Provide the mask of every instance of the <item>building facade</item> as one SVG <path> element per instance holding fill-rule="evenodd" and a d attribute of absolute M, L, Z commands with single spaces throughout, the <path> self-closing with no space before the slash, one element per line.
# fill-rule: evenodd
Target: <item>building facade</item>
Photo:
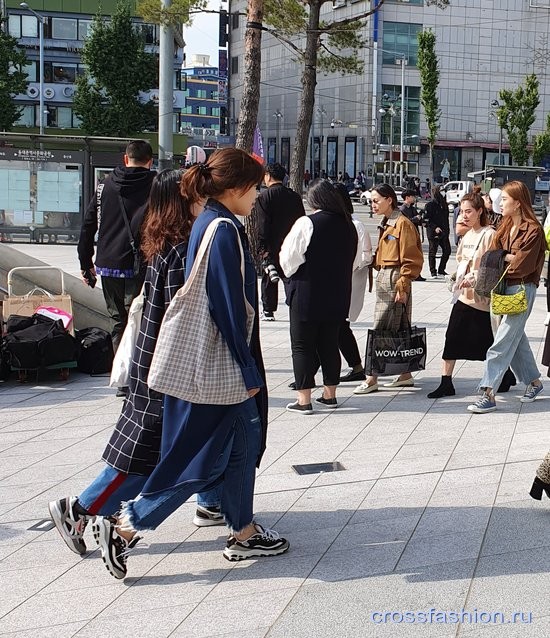
<path fill-rule="evenodd" d="M 59 133 L 61 129 L 79 129 L 80 122 L 72 107 L 76 78 L 83 70 L 81 55 L 84 42 L 99 7 L 105 16 L 110 16 L 116 7 L 116 0 L 33 0 L 28 2 L 28 6 L 44 17 L 44 126 L 53 133 Z M 25 69 L 28 74 L 27 92 L 14 98 L 22 107 L 22 114 L 17 126 L 29 129 L 38 128 L 40 119 L 39 107 L 40 97 L 39 29 L 38 20 L 16 0 L 7 0 L 6 5 L 8 32 L 17 39 L 26 52 L 30 64 Z M 179 114 L 185 106 L 185 97 L 181 85 L 181 68 L 183 60 L 183 40 L 180 33 L 175 33 L 174 78 L 174 132 L 179 132 Z M 137 29 L 142 30 L 147 52 L 158 53 L 159 37 L 159 25 L 147 24 L 137 16 L 133 19 Z M 158 89 L 154 87 L 140 95 L 140 99 L 158 101 Z"/>
<path fill-rule="evenodd" d="M 309 171 L 331 175 L 344 171 L 353 176 L 360 170 L 377 179 L 399 181 L 401 148 L 404 162 L 403 171 L 424 178 L 430 173 L 426 126 L 420 104 L 420 79 L 417 64 L 417 33 L 430 28 L 436 34 L 440 74 L 439 97 L 441 112 L 440 127 L 433 160 L 434 178 L 439 182 L 448 163 L 450 179 L 464 178 L 470 172 L 483 169 L 487 163 L 500 163 L 510 162 L 506 140 L 499 129 L 495 113 L 500 89 L 515 89 L 529 73 L 536 73 L 540 83 L 540 102 L 531 134 L 542 132 L 550 105 L 550 44 L 548 30 L 550 19 L 550 0 L 451 0 L 451 4 L 445 11 L 428 5 L 422 0 L 386 0 L 378 12 L 367 20 L 362 34 L 366 43 L 359 55 L 365 69 L 361 75 L 318 74 L 313 122 L 310 134 Z M 301 68 L 291 47 L 263 31 L 262 38 L 262 67 L 259 124 L 270 161 L 278 160 L 288 167 L 294 142 L 301 92 Z M 236 14 L 246 11 L 246 0 L 234 0 L 231 5 L 229 67 L 230 104 L 235 104 L 234 118 L 238 118 L 243 74 L 244 18 Z M 335 0 L 322 6 L 321 20 L 332 21 L 359 16 L 377 5 L 378 1 Z"/>

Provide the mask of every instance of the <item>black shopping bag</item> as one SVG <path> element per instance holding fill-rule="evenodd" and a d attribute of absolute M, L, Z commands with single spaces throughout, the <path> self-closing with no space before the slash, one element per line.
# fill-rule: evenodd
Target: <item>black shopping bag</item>
<path fill-rule="evenodd" d="M 366 374 L 377 376 L 391 376 L 425 369 L 427 349 L 426 344 L 426 329 L 413 326 L 397 332 L 391 332 L 384 330 L 368 330 L 366 356 Z"/>

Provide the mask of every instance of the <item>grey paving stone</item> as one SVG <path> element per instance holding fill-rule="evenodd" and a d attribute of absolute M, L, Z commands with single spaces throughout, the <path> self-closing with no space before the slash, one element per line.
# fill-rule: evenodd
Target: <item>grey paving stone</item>
<path fill-rule="evenodd" d="M 484 533 L 485 527 L 467 531 L 441 535 L 423 536 L 413 535 L 406 548 L 398 564 L 399 569 L 407 569 L 440 563 L 445 563 L 454 560 L 460 560 L 474 558 L 479 555 Z"/>
<path fill-rule="evenodd" d="M 117 638 L 167 638 L 194 609 L 194 605 L 167 606 L 159 610 L 149 610 L 144 614 L 137 607 L 134 613 L 117 615 L 116 620 L 109 616 L 100 615 L 89 622 L 74 634 L 75 638 L 95 638 L 99 635 L 111 635 L 116 634 Z"/>
<path fill-rule="evenodd" d="M 296 593 L 296 587 L 268 592 L 261 592 L 254 596 L 253 605 L 249 596 L 239 596 L 228 598 L 223 602 L 223 609 L 240 610 L 246 609 L 246 613 L 220 613 L 220 599 L 208 597 L 201 603 L 194 610 L 172 634 L 173 638 L 204 638 L 215 635 L 234 634 L 246 635 L 250 632 L 264 631 L 275 621 L 287 606 Z M 216 618 L 215 627 L 210 623 L 204 623 L 204 618 Z"/>
<path fill-rule="evenodd" d="M 38 638 L 59 638 L 59 636 L 63 636 L 67 638 L 71 638 L 76 635 L 79 629 L 85 626 L 85 622 L 72 622 L 59 625 L 54 625 L 50 627 L 41 627 L 39 634 L 35 629 L 12 632 L 8 634 L 11 638 Z M 0 631 L 2 631 L 2 621 L 0 618 Z M 0 635 L 7 635 L 3 633 Z"/>

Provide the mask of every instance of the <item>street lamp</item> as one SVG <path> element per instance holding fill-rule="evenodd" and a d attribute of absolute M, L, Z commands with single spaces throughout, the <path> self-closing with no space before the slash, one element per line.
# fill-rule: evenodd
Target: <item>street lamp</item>
<path fill-rule="evenodd" d="M 278 109 L 272 114 L 276 119 L 276 145 L 275 162 L 277 163 L 280 158 L 280 127 L 281 119 L 283 118 L 283 114 Z"/>
<path fill-rule="evenodd" d="M 40 76 L 39 89 L 40 93 L 39 98 L 39 124 L 40 134 L 44 135 L 44 64 L 44 24 L 46 21 L 46 17 L 39 14 L 34 10 L 25 2 L 21 2 L 20 7 L 26 10 L 37 18 L 39 27 L 39 70 Z"/>
<path fill-rule="evenodd" d="M 391 98 L 385 93 L 382 98 L 389 103 L 388 106 L 383 106 L 379 109 L 379 113 L 383 116 L 387 114 L 390 116 L 390 127 L 389 140 L 390 154 L 389 152 L 390 162 L 389 183 L 393 186 L 393 140 L 394 118 L 397 114 L 397 110 L 394 103 L 400 98 L 396 97 Z"/>
<path fill-rule="evenodd" d="M 495 110 L 491 111 L 492 115 L 496 118 L 499 126 L 499 135 L 498 166 L 502 165 L 502 128 L 498 114 Z M 491 100 L 491 108 L 498 110 L 501 106 L 498 100 Z"/>

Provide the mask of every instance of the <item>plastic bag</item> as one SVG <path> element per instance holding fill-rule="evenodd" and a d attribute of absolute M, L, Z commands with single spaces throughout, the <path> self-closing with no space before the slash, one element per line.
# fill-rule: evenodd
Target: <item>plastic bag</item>
<path fill-rule="evenodd" d="M 128 386 L 130 375 L 130 369 L 135 348 L 139 334 L 144 304 L 143 290 L 133 301 L 129 311 L 128 322 L 117 350 L 115 354 L 111 371 L 110 386 L 120 388 Z"/>

